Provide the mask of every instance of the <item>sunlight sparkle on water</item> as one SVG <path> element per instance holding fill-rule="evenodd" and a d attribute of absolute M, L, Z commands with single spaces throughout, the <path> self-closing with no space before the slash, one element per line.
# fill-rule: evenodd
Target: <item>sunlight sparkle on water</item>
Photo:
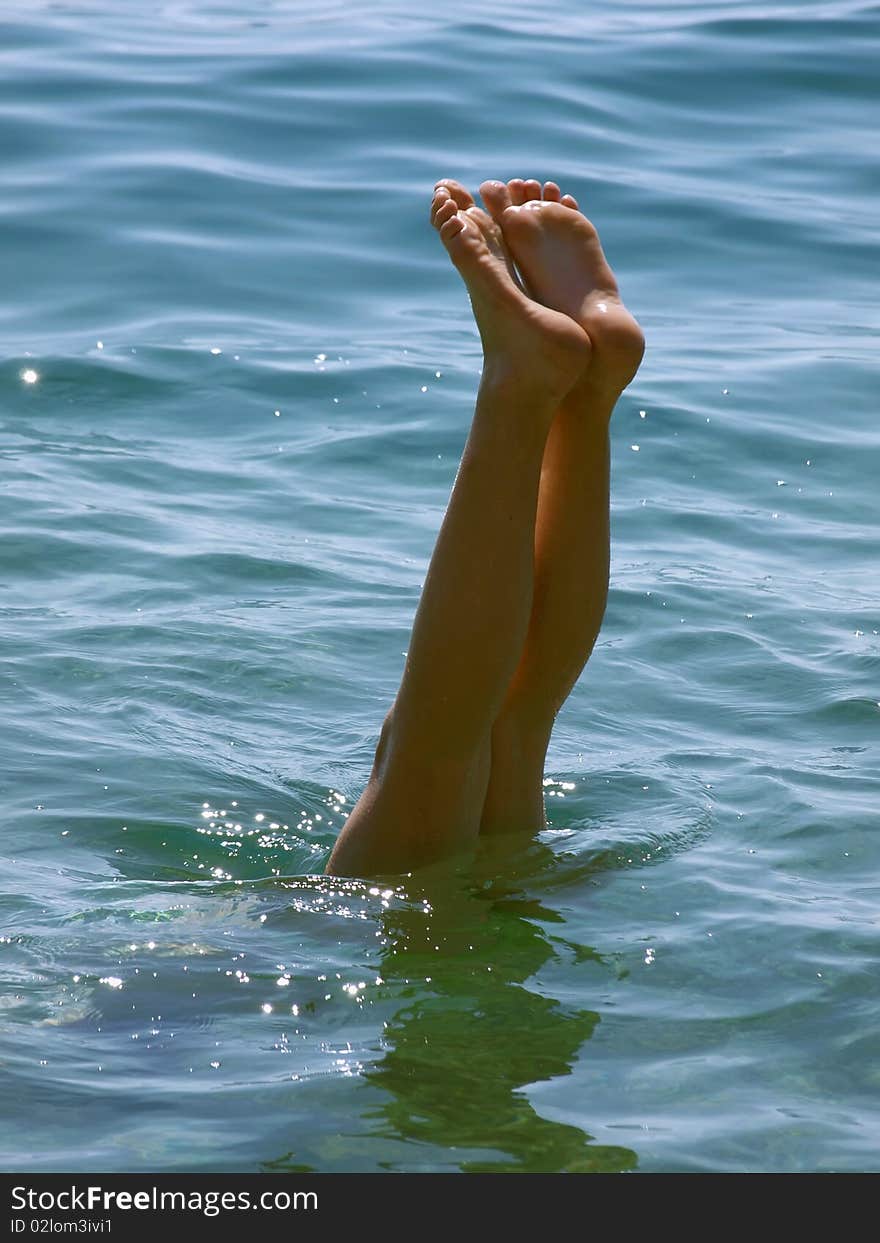
<path fill-rule="evenodd" d="M 29 368 L 21 371 L 21 378 L 24 383 L 29 384 L 34 384 L 40 379 L 39 374 L 34 370 Z"/>

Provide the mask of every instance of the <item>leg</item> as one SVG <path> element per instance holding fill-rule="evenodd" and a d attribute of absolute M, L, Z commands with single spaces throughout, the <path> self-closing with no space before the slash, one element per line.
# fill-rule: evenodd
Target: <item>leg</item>
<path fill-rule="evenodd" d="M 543 303 L 570 314 L 590 334 L 593 350 L 590 366 L 560 405 L 546 443 L 537 511 L 533 607 L 522 656 L 493 729 L 491 770 L 481 827 L 483 833 L 536 828 L 544 823 L 543 764 L 554 720 L 590 655 L 602 621 L 607 595 L 609 563 L 609 420 L 618 396 L 637 370 L 645 346 L 640 329 L 620 301 L 617 285 L 590 223 L 578 212 L 575 200 L 547 182 L 540 208 L 522 204 L 539 202 L 540 184 L 516 180 L 507 185 L 486 182 L 481 193 L 499 223 L 529 292 Z"/>
<path fill-rule="evenodd" d="M 535 544 L 535 578 L 533 606 L 522 656 L 493 729 L 491 774 L 481 822 L 481 832 L 534 829 L 545 824 L 543 784 L 545 758 L 555 717 L 586 664 L 599 631 L 607 597 L 609 562 L 609 452 L 607 418 L 593 417 L 573 400 L 559 408 L 548 437 L 541 480 Z"/>
<path fill-rule="evenodd" d="M 442 186 L 435 195 L 432 216 L 452 259 L 466 282 L 483 344 L 484 366 L 474 419 L 450 502 L 431 560 L 415 621 L 401 686 L 382 733 L 369 783 L 341 832 L 326 870 L 337 875 L 407 871 L 460 850 L 476 842 L 489 773 L 490 734 L 521 653 L 531 610 L 536 507 L 545 442 L 556 406 L 584 369 L 591 349 L 586 334 L 570 317 L 535 303 L 514 283 L 496 224 L 476 206 L 462 206 Z"/>

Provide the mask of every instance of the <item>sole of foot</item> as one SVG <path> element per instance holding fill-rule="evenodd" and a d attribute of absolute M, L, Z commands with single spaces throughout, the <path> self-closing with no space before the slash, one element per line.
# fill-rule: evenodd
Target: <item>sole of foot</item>
<path fill-rule="evenodd" d="M 502 225 L 476 204 L 466 188 L 448 178 L 436 185 L 431 206 L 431 221 L 468 290 L 483 345 L 487 367 L 495 373 L 511 373 L 558 400 L 572 389 L 588 367 L 593 346 L 587 331 L 570 314 L 528 294 L 517 277 L 505 242 Z"/>
<path fill-rule="evenodd" d="M 616 398 L 635 375 L 644 353 L 644 337 L 641 329 L 622 301 L 616 278 L 604 254 L 596 228 L 580 210 L 575 197 L 562 193 L 557 183 L 513 178 L 510 182 L 487 181 L 479 188 L 489 216 L 500 230 L 509 255 L 517 268 L 525 292 L 542 304 L 567 315 L 588 333 L 593 347 L 592 361 L 583 382 Z"/>

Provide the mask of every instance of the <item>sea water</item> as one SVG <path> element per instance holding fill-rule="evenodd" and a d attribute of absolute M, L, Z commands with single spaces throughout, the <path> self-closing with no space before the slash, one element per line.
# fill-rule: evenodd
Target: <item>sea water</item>
<path fill-rule="evenodd" d="M 0 897 L 0 1168 L 17 1170 L 620 1171 L 865 1170 L 880 1166 L 880 865 L 878 847 L 880 653 L 877 558 L 877 7 L 857 0 L 499 3 L 126 2 L 33 3 L 0 9 L 3 305 L 0 320 L 3 893 Z M 444 880 L 415 876 L 382 886 L 321 877 L 330 848 L 368 773 L 378 726 L 397 685 L 415 605 L 471 415 L 480 354 L 464 291 L 427 221 L 431 186 L 442 176 L 555 178 L 592 215 L 649 343 L 644 366 L 613 417 L 613 568 L 608 618 L 588 669 L 560 717 L 546 765 L 549 828 L 533 842 L 501 842 Z"/>

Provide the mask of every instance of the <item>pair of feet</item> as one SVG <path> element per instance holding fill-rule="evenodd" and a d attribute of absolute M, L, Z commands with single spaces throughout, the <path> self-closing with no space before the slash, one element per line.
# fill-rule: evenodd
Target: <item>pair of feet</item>
<path fill-rule="evenodd" d="M 486 181 L 479 188 L 485 211 L 459 182 L 445 178 L 435 187 L 430 218 L 468 289 L 489 369 L 514 378 L 527 371 L 530 383 L 536 383 L 560 400 L 572 397 L 612 409 L 617 397 L 635 375 L 644 351 L 644 338 L 636 321 L 623 305 L 615 277 L 603 253 L 595 227 L 580 211 L 574 196 L 562 194 L 556 183 L 531 180 Z"/>

